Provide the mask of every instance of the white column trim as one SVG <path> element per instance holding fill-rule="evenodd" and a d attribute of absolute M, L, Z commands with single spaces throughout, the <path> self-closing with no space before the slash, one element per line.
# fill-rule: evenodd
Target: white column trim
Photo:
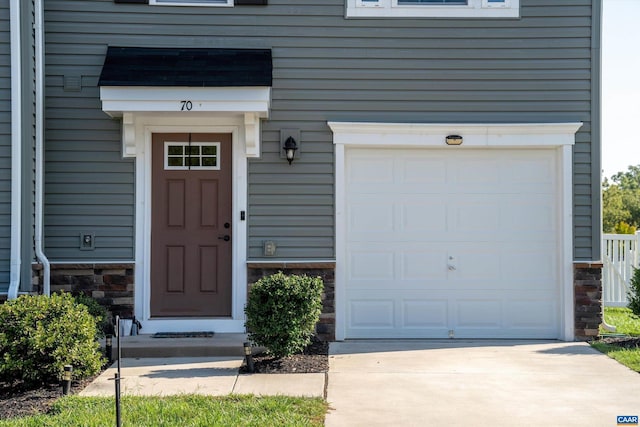
<path fill-rule="evenodd" d="M 346 282 L 346 271 L 345 266 L 347 254 L 346 251 L 346 220 L 345 216 L 346 194 L 345 186 L 346 182 L 345 169 L 345 144 L 339 144 L 335 146 L 335 218 L 336 230 L 335 249 L 336 253 L 335 276 L 334 292 L 335 298 L 334 304 L 335 308 L 335 336 L 337 341 L 343 341 L 346 337 L 346 289 L 341 284 Z"/>
<path fill-rule="evenodd" d="M 561 193 L 559 202 L 562 217 L 560 223 L 562 236 L 561 237 L 561 257 L 562 261 L 561 268 L 562 291 L 561 302 L 563 308 L 562 319 L 562 335 L 560 338 L 565 341 L 573 341 L 575 338 L 575 309 L 573 259 L 573 159 L 571 146 L 566 145 L 559 148 L 560 152 L 560 156 L 558 176 L 561 178 Z"/>

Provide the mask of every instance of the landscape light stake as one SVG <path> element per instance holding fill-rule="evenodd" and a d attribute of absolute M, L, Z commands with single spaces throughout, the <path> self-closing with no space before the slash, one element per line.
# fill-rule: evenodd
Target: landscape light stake
<path fill-rule="evenodd" d="M 63 391 L 62 389 L 63 395 L 67 395 L 70 393 L 71 387 L 71 381 L 73 368 L 72 365 L 65 365 L 64 368 L 62 385 Z"/>
<path fill-rule="evenodd" d="M 120 340 L 120 317 L 116 315 L 116 329 L 115 327 L 117 350 L 117 371 L 114 378 L 115 386 L 115 392 L 116 414 L 116 426 L 121 427 L 121 419 L 120 384 L 121 379 L 120 364 L 121 355 Z"/>
<path fill-rule="evenodd" d="M 250 373 L 254 373 L 254 363 L 252 353 L 252 349 L 250 343 L 246 342 L 243 345 L 244 349 L 245 359 L 246 359 L 247 369 Z"/>
<path fill-rule="evenodd" d="M 106 334 L 106 339 L 105 350 L 109 365 L 113 363 L 112 344 L 112 335 L 108 334 L 107 336 Z"/>

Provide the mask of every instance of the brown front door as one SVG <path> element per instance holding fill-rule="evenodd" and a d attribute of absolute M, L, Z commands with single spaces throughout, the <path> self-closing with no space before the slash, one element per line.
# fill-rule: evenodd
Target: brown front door
<path fill-rule="evenodd" d="M 232 175 L 231 134 L 200 134 L 173 133 L 169 134 L 154 134 L 152 139 L 151 288 L 151 317 L 218 317 L 231 315 L 231 304 L 232 228 L 231 183 Z"/>

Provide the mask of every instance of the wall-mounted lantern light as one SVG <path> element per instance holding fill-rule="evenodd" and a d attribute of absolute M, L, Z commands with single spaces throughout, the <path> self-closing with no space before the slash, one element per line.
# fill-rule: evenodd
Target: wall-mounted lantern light
<path fill-rule="evenodd" d="M 449 145 L 461 145 L 463 141 L 463 137 L 459 135 L 450 135 L 446 136 L 446 144 Z"/>
<path fill-rule="evenodd" d="M 291 164 L 295 156 L 295 153 L 298 148 L 298 145 L 296 141 L 293 137 L 289 136 L 285 141 L 283 146 L 282 149 L 284 150 L 287 161 L 288 160 L 289 164 Z"/>

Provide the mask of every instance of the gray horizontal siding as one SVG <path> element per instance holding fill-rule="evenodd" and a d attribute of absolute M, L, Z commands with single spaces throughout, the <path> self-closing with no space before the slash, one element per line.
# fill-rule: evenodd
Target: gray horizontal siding
<path fill-rule="evenodd" d="M 202 8 L 115 4 L 112 0 L 77 1 L 46 0 L 47 61 L 47 248 L 53 258 L 114 257 L 107 249 L 119 250 L 121 259 L 131 256 L 133 249 L 133 164 L 119 157 L 119 124 L 101 113 L 96 84 L 107 46 L 272 48 L 274 68 L 271 115 L 263 124 L 262 158 L 249 161 L 249 258 L 262 258 L 262 241 L 274 240 L 278 246 L 277 257 L 326 259 L 334 257 L 334 173 L 332 136 L 325 121 L 442 122 L 549 122 L 584 121 L 575 146 L 575 256 L 580 259 L 592 259 L 593 212 L 600 200 L 592 200 L 592 158 L 591 117 L 592 105 L 591 0 L 522 0 L 521 19 L 492 20 L 382 19 L 344 19 L 344 0 L 270 0 L 267 7 Z M 290 166 L 280 158 L 279 131 L 283 128 L 301 129 L 301 157 Z M 96 232 L 96 253 L 77 251 L 78 230 Z M 62 79 L 65 74 L 82 76 L 82 92 L 63 92 Z M 115 205 L 108 215 L 99 206 Z"/>
<path fill-rule="evenodd" d="M 0 294 L 8 291 L 10 264 L 10 241 L 11 223 L 10 219 L 11 207 L 11 78 L 11 71 L 10 67 L 11 61 L 9 7 L 8 2 L 1 2 L 0 7 Z"/>

